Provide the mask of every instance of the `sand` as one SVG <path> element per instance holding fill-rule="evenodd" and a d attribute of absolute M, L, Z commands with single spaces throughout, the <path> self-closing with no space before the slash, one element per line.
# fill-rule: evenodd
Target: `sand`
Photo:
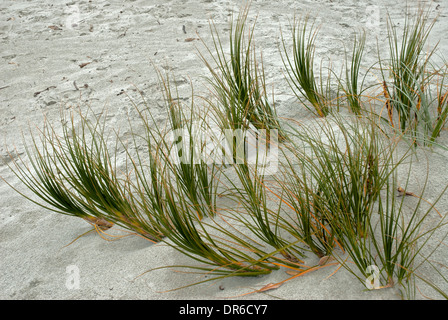
<path fill-rule="evenodd" d="M 60 109 L 67 106 L 87 103 L 99 112 L 105 105 L 108 111 L 107 127 L 120 130 L 122 136 L 129 134 L 127 115 L 133 121 L 137 119 L 130 98 L 141 104 L 140 90 L 157 118 L 164 121 L 163 105 L 153 64 L 175 75 L 181 98 L 189 99 L 191 82 L 199 94 L 208 71 L 196 53 L 205 51 L 199 37 L 211 46 L 208 20 L 212 17 L 225 42 L 231 13 L 237 14 L 241 2 L 229 0 L 200 0 L 164 1 L 160 0 L 96 1 L 21 1 L 3 0 L 0 5 L 0 174 L 14 186 L 26 191 L 8 168 L 9 159 L 7 148 L 15 147 L 23 155 L 22 133 L 25 141 L 29 141 L 28 127 L 41 126 L 44 117 L 57 123 Z M 264 293 L 245 294 L 289 277 L 283 268 L 267 276 L 252 278 L 230 278 L 172 291 L 177 288 L 202 280 L 204 276 L 176 272 L 170 268 L 144 273 L 154 267 L 196 263 L 165 244 L 154 244 L 135 236 L 113 241 L 105 240 L 92 231 L 69 245 L 74 239 L 92 228 L 80 219 L 52 213 L 33 204 L 19 195 L 2 181 L 0 187 L 0 299 L 300 299 L 402 299 L 396 288 L 369 291 L 347 271 L 331 266 L 289 281 L 278 288 Z M 405 1 L 371 0 L 356 1 L 330 0 L 280 0 L 276 1 L 253 1 L 249 17 L 251 22 L 257 17 L 255 36 L 257 47 L 262 51 L 268 83 L 274 84 L 279 116 L 297 117 L 304 113 L 292 95 L 283 75 L 284 68 L 279 53 L 280 29 L 288 31 L 288 22 L 295 14 L 310 12 L 321 26 L 316 52 L 318 58 L 330 58 L 336 67 L 342 64 L 345 45 L 350 46 L 355 29 L 365 28 L 368 33 L 364 64 L 369 65 L 377 59 L 377 38 L 380 48 L 386 44 L 385 25 L 386 9 L 397 23 L 404 24 Z M 430 201 L 448 184 L 448 152 L 441 150 L 429 156 L 429 185 L 425 194 Z M 434 29 L 430 43 L 440 40 L 440 53 L 448 54 L 448 0 L 425 1 L 439 17 Z M 431 256 L 445 275 L 448 262 L 447 246 L 442 246 Z M 422 185 L 426 172 L 426 163 L 416 165 L 414 192 Z M 437 208 L 444 215 L 448 210 L 448 193 L 438 203 Z M 428 245 L 428 253 L 446 231 L 446 227 Z M 433 280 L 434 270 L 422 267 L 421 274 Z M 441 297 L 421 284 L 422 292 L 434 298 Z M 439 141 L 448 147 L 448 138 L 446 130 Z M 448 282 L 438 281 L 438 285 L 448 293 Z M 417 8 L 418 1 L 408 1 L 411 8 Z M 110 232 L 122 234 L 115 226 Z M 79 282 L 71 281 L 77 273 Z M 424 299 L 423 295 L 417 293 L 416 299 Z"/>

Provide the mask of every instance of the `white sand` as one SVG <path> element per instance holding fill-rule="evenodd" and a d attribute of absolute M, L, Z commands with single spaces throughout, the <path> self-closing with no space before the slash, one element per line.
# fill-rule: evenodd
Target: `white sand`
<path fill-rule="evenodd" d="M 61 105 L 88 101 L 94 110 L 99 110 L 106 104 L 109 111 L 108 126 L 122 130 L 121 135 L 126 135 L 126 115 L 129 111 L 132 119 L 137 120 L 127 95 L 120 94 L 123 90 L 140 102 L 134 86 L 144 92 L 145 98 L 155 114 L 162 110 L 161 95 L 157 88 L 157 79 L 151 63 L 169 68 L 176 77 L 181 96 L 187 98 L 190 92 L 188 78 L 192 80 L 196 90 L 201 91 L 202 76 L 209 74 L 197 55 L 196 46 L 203 51 L 200 41 L 188 39 L 200 36 L 211 45 L 208 20 L 212 16 L 225 41 L 229 13 L 237 12 L 240 2 L 227 0 L 174 1 L 150 0 L 120 1 L 92 0 L 56 2 L 47 0 L 33 1 L 4 0 L 0 4 L 0 168 L 0 174 L 17 188 L 22 186 L 5 165 L 9 161 L 5 146 L 16 145 L 19 151 L 23 151 L 21 135 L 28 125 L 41 125 L 43 115 L 54 121 L 59 119 Z M 170 269 L 154 271 L 134 279 L 148 269 L 164 266 L 196 263 L 164 244 L 153 245 L 137 236 L 109 242 L 92 232 L 65 248 L 68 243 L 92 227 L 79 219 L 51 213 L 22 198 L 2 181 L 0 188 L 0 299 L 211 299 L 235 297 L 289 277 L 282 268 L 268 276 L 250 279 L 231 278 L 170 292 L 162 292 L 204 279 L 197 275 L 177 273 Z M 403 25 L 405 1 L 371 0 L 360 1 L 328 0 L 282 0 L 278 1 L 253 1 L 250 18 L 258 14 L 255 37 L 258 48 L 262 49 L 268 82 L 275 84 L 276 98 L 281 116 L 293 117 L 301 112 L 282 75 L 282 63 L 278 49 L 281 28 L 288 31 L 287 20 L 293 18 L 294 12 L 303 13 L 309 10 L 322 25 L 316 51 L 317 57 L 330 57 L 338 67 L 343 61 L 344 43 L 350 47 L 353 30 L 364 27 L 369 34 L 364 63 L 367 67 L 376 60 L 376 36 L 380 47 L 385 46 L 385 13 L 387 8 L 395 21 Z M 243 296 L 237 299 L 272 299 L 276 297 L 287 299 L 400 299 L 396 289 L 365 291 L 363 285 L 350 274 L 342 269 L 328 279 L 336 267 L 328 267 L 288 282 L 268 295 L 259 293 Z M 432 201 L 448 182 L 447 151 L 430 155 L 430 178 L 426 196 Z M 431 42 L 440 40 L 440 52 L 448 54 L 448 0 L 426 1 L 440 16 L 432 34 Z M 448 249 L 443 246 L 432 257 L 447 277 Z M 427 169 L 423 162 L 416 170 L 413 192 L 417 193 Z M 79 271 L 79 289 L 67 286 L 72 265 Z M 443 215 L 448 211 L 448 194 L 436 206 Z M 422 268 L 420 273 L 432 280 L 435 272 Z M 422 285 L 422 291 L 436 298 L 440 297 Z M 440 141 L 448 146 L 448 138 L 445 130 Z M 448 293 L 448 282 L 436 282 Z M 438 243 L 436 238 L 429 243 L 427 252 Z M 408 1 L 413 9 L 418 1 Z M 25 140 L 30 135 L 25 131 Z M 312 264 L 314 258 L 306 260 Z"/>

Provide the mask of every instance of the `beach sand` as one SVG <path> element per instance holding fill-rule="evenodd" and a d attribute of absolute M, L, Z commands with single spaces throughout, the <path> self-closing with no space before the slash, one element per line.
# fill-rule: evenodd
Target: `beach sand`
<path fill-rule="evenodd" d="M 30 143 L 30 127 L 34 131 L 43 124 L 44 117 L 55 123 L 59 122 L 60 110 L 72 105 L 89 106 L 97 112 L 107 108 L 107 128 L 119 129 L 121 138 L 130 133 L 128 121 L 139 121 L 130 99 L 139 105 L 142 101 L 139 90 L 157 119 L 164 120 L 163 104 L 154 65 L 175 75 L 181 99 L 188 99 L 191 93 L 190 81 L 199 95 L 209 73 L 197 53 L 206 51 L 199 37 L 212 46 L 208 20 L 213 19 L 226 44 L 231 14 L 237 15 L 241 2 L 229 0 L 206 0 L 64 1 L 23 1 L 3 0 L 0 6 L 0 175 L 15 187 L 27 192 L 6 165 L 11 163 L 7 150 L 16 147 L 19 154 L 24 155 L 23 139 Z M 360 299 L 402 299 L 397 289 L 391 288 L 370 291 L 347 271 L 342 268 L 334 274 L 337 266 L 329 266 L 287 282 L 275 290 L 245 295 L 270 283 L 276 283 L 290 277 L 283 268 L 267 276 L 252 278 L 227 278 L 177 290 L 169 291 L 205 279 L 203 275 L 177 272 L 171 268 L 145 272 L 153 268 L 175 265 L 195 265 L 195 261 L 164 244 L 153 244 L 137 236 L 126 237 L 115 241 L 106 241 L 93 231 L 71 243 L 76 238 L 91 229 L 90 225 L 80 219 L 53 213 L 37 206 L 21 196 L 2 181 L 0 187 L 0 299 Z M 255 40 L 257 48 L 262 52 L 267 81 L 275 90 L 275 99 L 280 117 L 297 117 L 303 116 L 303 110 L 292 94 L 283 74 L 284 68 L 279 52 L 282 29 L 289 38 L 289 21 L 295 16 L 309 12 L 321 27 L 317 42 L 316 54 L 318 58 L 330 58 L 336 69 L 344 62 L 344 44 L 349 48 L 355 31 L 364 27 L 368 35 L 363 65 L 369 66 L 377 60 L 377 46 L 386 48 L 386 11 L 400 27 L 404 21 L 405 1 L 280 0 L 276 1 L 253 1 L 249 16 L 249 24 L 256 18 Z M 448 183 L 448 151 L 438 150 L 429 157 L 429 183 L 424 196 L 429 201 L 434 200 Z M 426 1 L 434 16 L 440 15 L 429 40 L 432 45 L 440 40 L 439 49 L 445 56 L 448 52 L 448 0 Z M 416 164 L 411 189 L 417 194 L 427 174 L 426 161 Z M 447 277 L 448 248 L 443 245 L 430 257 Z M 428 244 L 426 254 L 431 251 L 448 229 L 443 227 Z M 448 210 L 448 193 L 437 204 L 438 211 L 445 215 Z M 438 281 L 433 269 L 423 266 L 420 271 L 426 278 Z M 436 293 L 420 283 L 421 292 L 435 298 L 441 298 Z M 448 146 L 448 136 L 445 130 L 440 137 L 440 143 Z M 436 284 L 448 293 L 448 282 L 440 281 Z M 70 281 L 75 272 L 80 276 L 78 286 Z M 117 235 L 125 233 L 115 227 L 109 231 Z M 408 1 L 411 9 L 417 8 L 418 1 Z M 311 264 L 316 258 L 311 256 L 306 262 Z M 424 299 L 423 295 L 417 293 L 416 299 Z M 435 212 L 430 218 L 437 219 Z"/>

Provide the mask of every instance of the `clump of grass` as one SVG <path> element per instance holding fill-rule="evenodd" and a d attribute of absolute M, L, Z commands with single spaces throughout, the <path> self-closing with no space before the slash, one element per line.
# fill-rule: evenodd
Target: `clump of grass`
<path fill-rule="evenodd" d="M 416 271 L 428 258 L 427 256 L 418 264 L 418 259 L 429 240 L 440 227 L 445 224 L 444 219 L 434 225 L 426 225 L 427 219 L 433 210 L 435 205 L 446 191 L 446 186 L 430 206 L 423 207 L 423 198 L 419 195 L 417 203 L 410 208 L 406 205 L 406 197 L 398 198 L 394 192 L 398 189 L 396 172 L 393 172 L 392 178 L 386 182 L 382 196 L 378 198 L 378 202 L 370 216 L 368 241 L 357 241 L 347 247 L 347 252 L 355 263 L 357 272 L 348 264 L 343 265 L 367 286 L 369 283 L 365 280 L 370 278 L 369 266 L 374 266 L 378 268 L 378 283 L 375 289 L 395 286 L 399 288 L 403 288 L 405 292 L 409 292 L 415 281 Z M 411 173 L 409 169 L 405 187 L 406 190 Z M 422 193 L 423 195 L 426 185 L 426 180 Z M 359 277 L 359 273 L 364 277 Z"/>
<path fill-rule="evenodd" d="M 81 197 L 71 191 L 69 183 L 66 178 L 62 175 L 62 167 L 59 163 L 59 157 L 62 157 L 60 147 L 52 127 L 46 121 L 38 141 L 33 134 L 31 138 L 33 143 L 31 147 L 25 143 L 26 154 L 30 163 L 28 165 L 22 156 L 18 156 L 17 159 L 11 154 L 12 165 L 9 165 L 10 169 L 20 181 L 31 192 L 31 196 L 14 187 L 6 181 L 11 187 L 21 195 L 32 202 L 46 209 L 62 214 L 81 218 L 95 225 L 106 229 L 112 227 L 113 223 L 104 219 L 102 215 L 92 206 Z M 34 200 L 33 195 L 36 196 L 38 200 Z"/>
<path fill-rule="evenodd" d="M 325 86 L 323 80 L 322 66 L 320 72 L 321 79 L 320 84 L 316 81 L 316 77 L 314 72 L 315 44 L 318 32 L 318 28 L 313 23 L 310 27 L 310 16 L 308 15 L 301 19 L 295 17 L 292 27 L 292 52 L 288 53 L 286 42 L 282 35 L 283 52 L 281 56 L 288 75 L 287 79 L 290 86 L 297 98 L 310 110 L 316 112 L 319 117 L 326 117 L 330 112 L 329 88 L 331 76 L 331 72 L 328 73 L 328 78 Z M 307 102 L 312 105 L 308 108 Z"/>
<path fill-rule="evenodd" d="M 447 121 L 448 109 L 448 89 L 445 83 L 445 78 L 448 73 L 447 71 L 447 67 L 442 71 L 441 69 L 442 74 L 442 78 L 438 80 L 436 101 L 437 105 L 437 115 L 435 121 L 433 121 L 430 139 L 430 144 L 434 144 L 436 139 L 440 134 L 441 130 L 444 128 Z M 445 67 L 447 65 L 445 62 Z"/>
<path fill-rule="evenodd" d="M 378 59 L 378 63 L 381 75 L 381 89 L 387 111 L 387 119 L 394 128 L 411 137 L 414 142 L 432 145 L 446 123 L 446 85 L 444 85 L 446 74 L 446 64 L 441 67 L 433 63 L 432 59 L 436 52 L 437 45 L 425 53 L 430 34 L 436 20 L 429 19 L 430 11 L 420 8 L 413 19 L 409 17 L 407 11 L 402 33 L 399 33 L 390 16 L 387 21 L 387 29 L 389 49 L 389 60 Z M 310 110 L 316 113 L 320 118 L 328 115 L 335 105 L 332 101 L 337 100 L 338 110 L 342 100 L 352 113 L 359 115 L 372 110 L 366 110 L 364 102 L 362 98 L 366 89 L 365 80 L 368 73 L 377 63 L 369 68 L 362 79 L 360 70 L 365 48 L 366 33 L 364 32 L 355 37 L 350 58 L 346 52 L 345 79 L 338 77 L 330 65 L 326 81 L 321 68 L 319 81 L 315 72 L 315 45 L 319 29 L 313 24 L 308 15 L 301 19 L 295 18 L 291 27 L 292 31 L 292 50 L 288 50 L 287 41 L 282 37 L 281 57 L 287 73 L 287 80 L 296 97 Z M 331 99 L 331 85 L 332 75 L 336 75 L 338 86 L 337 98 Z M 382 50 L 378 43 L 378 52 Z M 342 92 L 343 96 L 338 95 Z"/>
<path fill-rule="evenodd" d="M 393 80 L 392 104 L 400 119 L 400 125 L 402 130 L 406 129 L 406 124 L 411 118 L 411 112 L 415 110 L 415 103 L 418 99 L 418 93 L 420 86 L 418 81 L 422 79 L 429 56 L 423 59 L 422 55 L 427 40 L 434 23 L 434 21 L 428 25 L 428 13 L 419 12 L 414 21 L 409 21 L 409 17 L 406 17 L 401 37 L 400 39 L 389 15 L 388 20 L 387 28 L 389 38 L 391 73 Z"/>
<path fill-rule="evenodd" d="M 75 125 L 75 113 L 71 112 L 69 119 L 61 112 L 62 135 L 58 135 L 55 129 L 47 121 L 40 135 L 41 147 L 33 137 L 33 152 L 27 148 L 27 153 L 34 171 L 23 162 L 16 164 L 14 172 L 30 191 L 40 198 L 43 202 L 34 202 L 48 209 L 61 213 L 80 217 L 95 224 L 104 221 L 117 224 L 154 242 L 159 241 L 162 235 L 156 225 L 145 224 L 145 229 L 139 221 L 146 219 L 141 214 L 140 210 L 133 202 L 129 201 L 130 194 L 126 186 L 126 176 L 120 178 L 116 169 L 116 155 L 112 155 L 107 144 L 104 121 L 101 116 L 95 116 L 91 119 L 79 112 L 77 113 L 80 124 Z"/>
<path fill-rule="evenodd" d="M 303 253 L 287 239 L 281 233 L 282 229 L 280 224 L 282 220 L 280 215 L 281 201 L 277 207 L 270 203 L 268 188 L 269 183 L 265 178 L 266 171 L 258 161 L 252 165 L 245 163 L 232 165 L 237 177 L 234 182 L 229 179 L 230 184 L 231 194 L 241 205 L 242 213 L 235 215 L 237 221 L 239 221 L 261 241 L 271 247 L 284 258 L 277 259 L 273 254 L 271 260 L 294 265 L 298 263 L 302 263 Z"/>
<path fill-rule="evenodd" d="M 406 16 L 402 32 L 400 36 L 390 16 L 388 16 L 387 30 L 390 56 L 387 68 L 383 67 L 384 61 L 379 60 L 383 81 L 383 90 L 390 124 L 395 128 L 409 135 L 415 143 L 434 144 L 436 138 L 446 123 L 445 100 L 441 98 L 446 90 L 443 85 L 446 74 L 446 66 L 438 67 L 431 61 L 437 49 L 437 45 L 426 52 L 428 39 L 436 21 L 429 18 L 430 11 L 420 8 L 413 19 Z"/>
<path fill-rule="evenodd" d="M 284 149 L 285 169 L 276 181 L 284 194 L 283 200 L 292 212 L 292 219 L 284 221 L 284 226 L 287 231 L 308 245 L 313 252 L 321 257 L 331 254 L 334 247 L 345 248 L 345 239 L 368 238 L 369 216 L 373 206 L 390 175 L 393 148 L 384 142 L 377 125 L 363 118 L 353 117 L 346 119 L 336 115 L 332 119 L 319 121 L 314 125 L 298 128 L 294 126 L 288 134 L 291 138 L 290 144 Z M 348 237 L 343 232 L 349 232 L 352 237 Z"/>
<path fill-rule="evenodd" d="M 224 49 L 223 44 L 215 25 L 211 21 L 210 26 L 213 42 L 213 48 L 208 47 L 204 42 L 206 50 L 211 57 L 212 65 L 209 59 L 202 54 L 200 56 L 211 73 L 211 83 L 219 104 L 234 129 L 248 129 L 251 125 L 257 129 L 269 130 L 274 129 L 278 131 L 281 139 L 282 137 L 281 125 L 274 104 L 269 99 L 263 65 L 259 61 L 254 42 L 254 34 L 255 22 L 251 27 L 247 28 L 248 5 L 240 11 L 236 20 L 232 18 L 229 35 L 229 53 Z"/>
<path fill-rule="evenodd" d="M 361 65 L 362 59 L 364 53 L 366 38 L 366 34 L 364 30 L 357 38 L 356 35 L 353 44 L 352 53 L 349 59 L 346 52 L 345 80 L 345 84 L 341 86 L 347 100 L 348 107 L 353 114 L 361 115 L 363 111 L 363 107 L 361 99 L 362 98 L 363 86 L 364 81 L 359 84 L 360 80 L 359 79 Z"/>
<path fill-rule="evenodd" d="M 228 231 L 219 224 L 219 220 L 212 219 L 208 222 L 201 220 L 197 216 L 196 210 L 190 206 L 183 196 L 175 191 L 180 189 L 179 180 L 172 182 L 164 180 L 164 195 L 165 199 L 164 203 L 166 210 L 166 219 L 161 223 L 166 226 L 166 235 L 170 242 L 166 242 L 182 253 L 203 264 L 205 266 L 192 266 L 184 265 L 176 267 L 192 268 L 216 277 L 205 280 L 208 281 L 221 277 L 230 276 L 255 276 L 268 273 L 278 268 L 266 261 L 266 254 L 252 245 L 237 234 Z"/>
<path fill-rule="evenodd" d="M 201 118 L 197 113 L 194 97 L 194 93 L 191 94 L 191 103 L 189 107 L 182 104 L 178 97 L 174 97 L 169 83 L 170 79 L 161 77 L 161 85 L 163 85 L 163 89 L 172 132 L 174 136 L 175 143 L 169 154 L 175 153 L 173 160 L 176 161 L 171 168 L 171 171 L 181 183 L 182 190 L 196 210 L 199 217 L 210 216 L 215 215 L 216 211 L 217 177 L 218 171 L 215 164 L 207 158 L 206 149 L 206 140 L 207 138 L 202 130 L 204 127 L 201 123 Z M 185 110 L 189 110 L 189 114 L 186 114 Z"/>

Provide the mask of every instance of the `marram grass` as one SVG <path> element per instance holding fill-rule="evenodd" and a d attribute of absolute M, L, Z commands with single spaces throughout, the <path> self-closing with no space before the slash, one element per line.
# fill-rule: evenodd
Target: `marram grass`
<path fill-rule="evenodd" d="M 55 130 L 49 123 L 45 122 L 44 128 L 40 132 L 40 146 L 34 136 L 32 150 L 27 147 L 28 158 L 32 164 L 32 168 L 27 165 L 23 159 L 14 162 L 13 173 L 42 201 L 31 200 L 46 208 L 60 213 L 82 218 L 95 224 L 109 222 L 109 228 L 114 223 L 139 234 L 152 241 L 159 241 L 162 235 L 156 225 L 144 224 L 140 221 L 145 219 L 136 203 L 130 200 L 131 195 L 128 190 L 125 177 L 119 177 L 115 165 L 116 158 L 110 152 L 107 142 L 103 119 L 99 116 L 93 116 L 89 118 L 79 112 L 72 111 L 67 119 L 65 114 L 61 113 L 62 134 L 58 135 Z M 75 118 L 80 122 L 77 126 Z"/>
<path fill-rule="evenodd" d="M 159 72 L 161 89 L 164 93 L 167 112 L 169 116 L 168 126 L 159 127 L 147 107 L 139 113 L 144 125 L 143 140 L 148 147 L 147 149 L 151 173 L 148 180 L 142 168 L 146 168 L 143 154 L 139 154 L 134 170 L 138 176 L 137 182 L 141 193 L 148 193 L 147 197 L 157 203 L 156 207 L 162 212 L 158 216 L 158 222 L 165 237 L 162 241 L 198 262 L 201 266 L 176 266 L 180 268 L 192 268 L 213 276 L 208 281 L 226 276 L 254 276 L 268 273 L 279 268 L 268 261 L 269 252 L 265 252 L 260 246 L 252 244 L 251 240 L 227 230 L 226 226 L 218 212 L 216 204 L 218 177 L 218 166 L 194 158 L 197 146 L 201 147 L 204 141 L 194 135 L 194 125 L 201 122 L 197 115 L 194 103 L 189 108 L 181 103 L 179 99 L 173 96 L 168 77 L 163 77 Z M 170 139 L 171 133 L 182 128 L 186 130 Z"/>
<path fill-rule="evenodd" d="M 269 92 L 266 82 L 262 59 L 257 53 L 254 41 L 254 35 L 255 23 L 247 27 L 248 5 L 240 11 L 237 18 L 232 20 L 230 24 L 228 51 L 223 46 L 223 42 L 213 22 L 209 23 L 214 46 L 210 47 L 203 43 L 210 58 L 200 52 L 200 57 L 210 72 L 211 76 L 210 81 L 212 90 L 218 101 L 218 106 L 229 119 L 233 129 L 248 129 L 251 125 L 257 129 L 269 130 L 276 129 L 282 139 L 282 128 L 274 103 L 270 101 Z"/>
<path fill-rule="evenodd" d="M 318 33 L 318 29 L 313 22 L 310 26 L 311 17 L 308 15 L 303 18 L 299 18 L 295 17 L 293 22 L 291 35 L 292 39 L 292 52 L 289 53 L 286 42 L 282 35 L 282 58 L 288 76 L 287 78 L 291 88 L 296 96 L 309 110 L 313 111 L 320 117 L 324 117 L 328 115 L 331 108 L 326 86 L 324 86 L 322 82 L 319 84 L 316 78 L 315 69 L 315 43 Z M 322 68 L 319 73 L 322 77 Z"/>
<path fill-rule="evenodd" d="M 332 78 L 317 82 L 314 71 L 315 47 L 318 29 L 310 23 L 310 18 L 295 20 L 292 26 L 292 54 L 284 37 L 282 56 L 290 86 L 301 102 L 319 117 L 306 126 L 299 122 L 281 125 L 273 103 L 269 98 L 263 67 L 256 52 L 253 27 L 247 29 L 248 6 L 244 8 L 231 25 L 229 50 L 225 50 L 215 25 L 211 24 L 213 46 L 206 48 L 212 60 L 200 55 L 211 73 L 212 98 L 204 98 L 205 105 L 199 105 L 192 89 L 190 104 L 184 103 L 172 89 L 170 77 L 157 73 L 166 108 L 167 120 L 162 126 L 153 118 L 150 104 L 141 109 L 134 105 L 142 125 L 142 131 L 135 130 L 130 122 L 131 140 L 125 142 L 117 132 L 106 133 L 106 118 L 102 115 L 88 117 L 80 112 L 71 113 L 69 117 L 62 113 L 59 131 L 47 121 L 27 149 L 28 164 L 22 156 L 12 161 L 10 167 L 31 194 L 15 189 L 31 201 L 55 212 L 82 218 L 100 228 L 106 229 L 116 224 L 153 242 L 164 242 L 193 260 L 195 264 L 178 266 L 213 276 L 201 282 L 232 276 L 263 276 L 284 267 L 304 275 L 323 266 L 306 266 L 303 261 L 311 254 L 323 259 L 333 258 L 367 286 L 373 265 L 377 268 L 380 282 L 377 288 L 397 286 L 410 296 L 421 265 L 430 262 L 430 255 L 422 256 L 428 241 L 445 221 L 445 216 L 435 225 L 426 228 L 425 222 L 437 201 L 428 206 L 421 196 L 411 209 L 406 206 L 407 196 L 397 197 L 398 167 L 414 154 L 412 148 L 399 157 L 395 151 L 409 130 L 416 141 L 424 140 L 434 143 L 444 127 L 447 118 L 446 67 L 431 69 L 430 55 L 422 59 L 420 54 L 432 27 L 421 11 L 413 24 L 406 22 L 401 39 L 389 19 L 390 61 L 379 59 L 381 78 L 378 88 L 383 96 L 388 115 L 380 120 L 367 109 L 362 64 L 367 34 L 362 32 L 354 39 L 351 56 L 346 55 L 345 78 L 335 76 L 339 91 L 343 93 L 336 105 L 347 107 L 351 114 L 345 117 L 337 113 L 329 93 Z M 281 134 L 278 172 L 261 172 L 262 163 L 248 164 L 246 140 L 231 150 L 233 159 L 228 165 L 207 162 L 205 158 L 195 158 L 207 150 L 207 137 L 196 136 L 196 126 L 204 128 L 216 127 L 230 146 L 236 134 L 227 137 L 224 130 L 267 130 L 266 140 L 272 142 L 274 129 Z M 124 148 L 125 166 L 117 168 L 118 147 Z M 429 281 L 424 282 L 446 297 L 439 287 Z M 238 205 L 223 206 L 224 197 Z M 240 147 L 244 150 L 242 159 L 237 158 Z M 389 71 L 392 76 L 392 83 L 386 75 Z M 328 76 L 337 74 L 333 69 Z M 410 179 L 410 171 L 404 177 Z"/>
<path fill-rule="evenodd" d="M 446 122 L 446 103 L 444 97 L 447 91 L 445 82 L 446 74 L 446 62 L 442 56 L 443 65 L 437 64 L 434 59 L 438 55 L 437 44 L 430 48 L 429 41 L 431 32 L 436 22 L 436 18 L 430 19 L 431 11 L 427 8 L 420 8 L 413 17 L 406 15 L 405 22 L 400 33 L 389 15 L 387 19 L 387 30 L 389 50 L 389 58 L 379 58 L 379 65 L 381 70 L 382 88 L 389 121 L 392 127 L 406 134 L 415 145 L 435 145 L 435 142 Z"/>

